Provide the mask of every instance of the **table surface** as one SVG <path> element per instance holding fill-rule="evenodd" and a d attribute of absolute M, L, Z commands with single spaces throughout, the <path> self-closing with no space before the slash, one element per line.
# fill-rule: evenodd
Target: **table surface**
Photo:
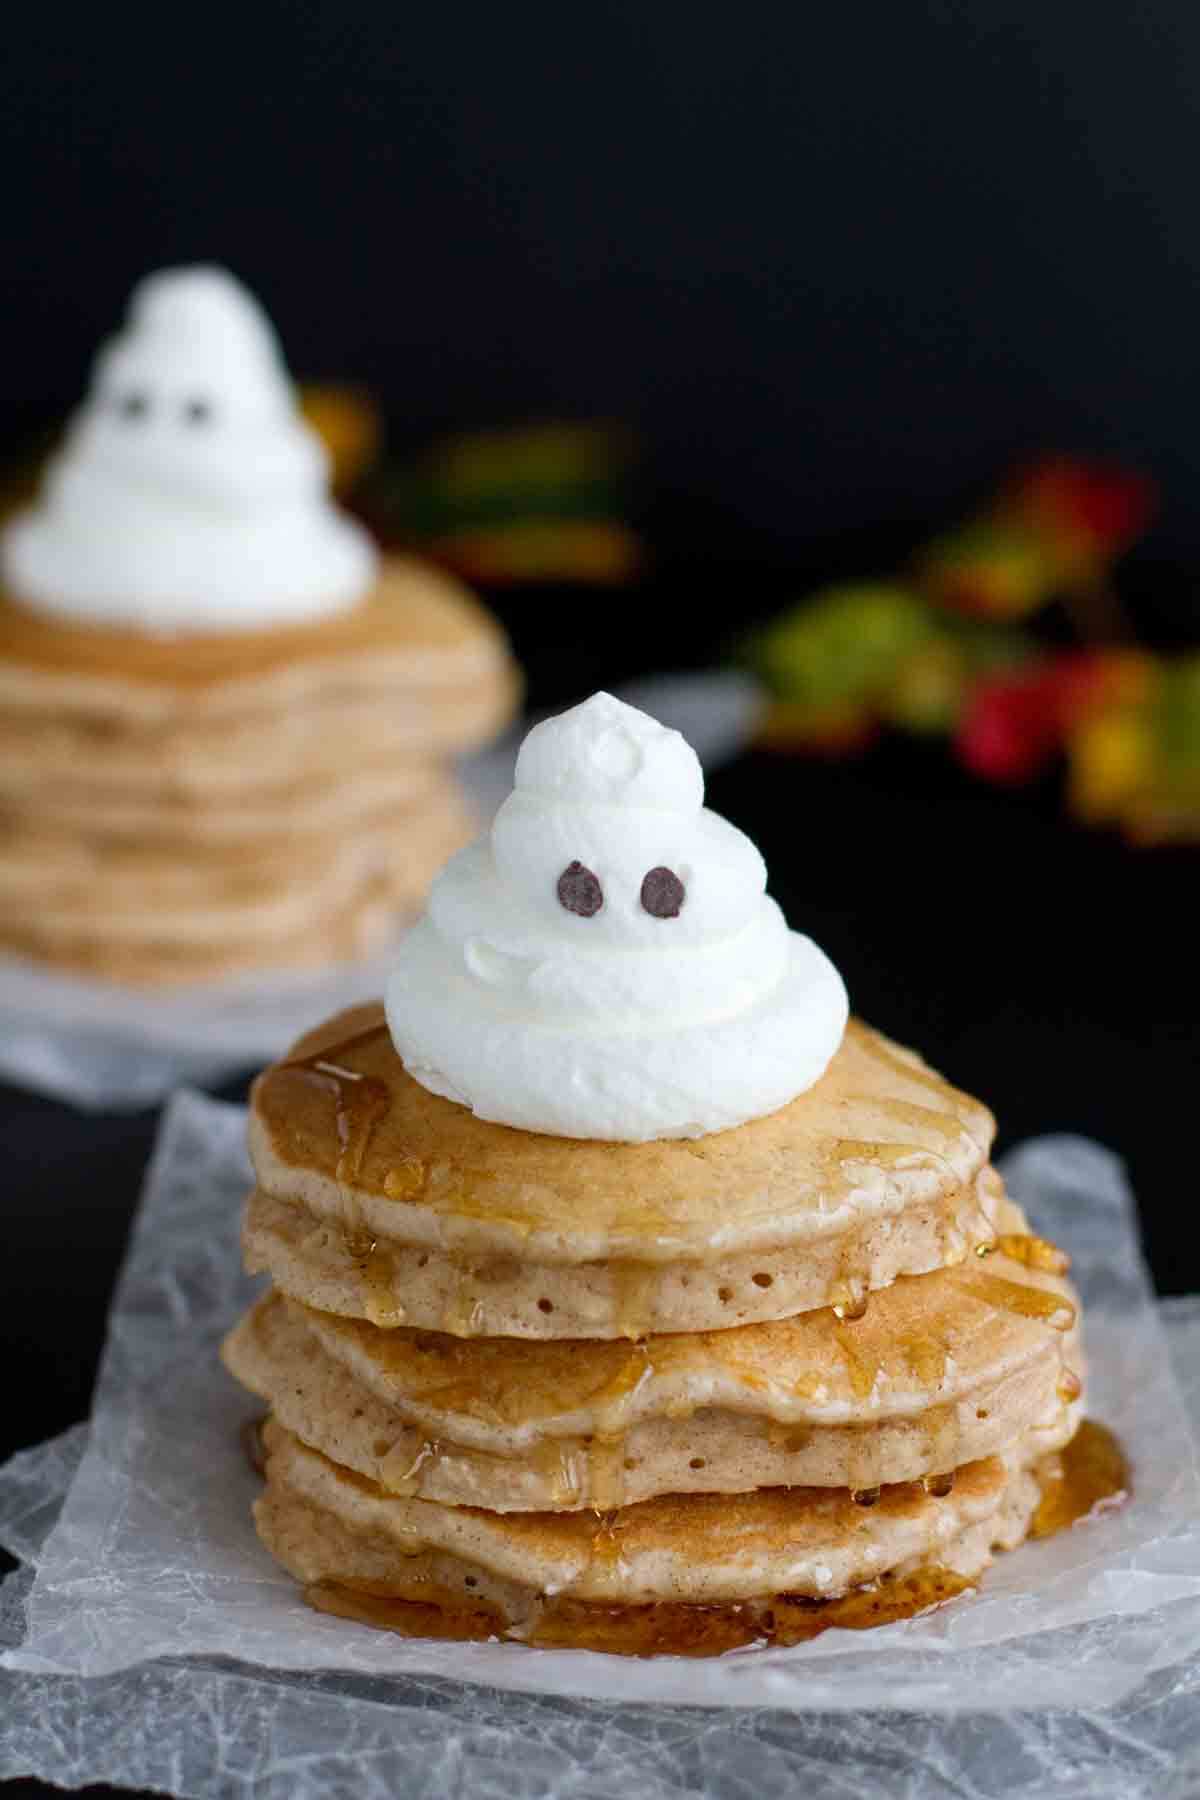
<path fill-rule="evenodd" d="M 982 788 L 953 767 L 941 747 L 892 741 L 846 764 L 747 753 L 711 779 L 708 799 L 756 838 L 767 859 L 771 887 L 793 924 L 822 942 L 846 976 L 855 1009 L 886 1032 L 917 1047 L 953 1080 L 987 1100 L 999 1119 L 1001 1146 L 1038 1132 L 1076 1131 L 1097 1137 L 1127 1158 L 1140 1203 L 1153 1273 L 1163 1293 L 1200 1289 L 1200 1255 L 1187 1144 L 1200 1103 L 1200 962 L 1196 954 L 1200 852 L 1131 852 L 1108 838 L 1080 833 L 1064 822 L 1054 785 L 1015 794 Z M 0 1358 L 19 1374 L 0 1413 L 0 1458 L 86 1415 L 111 1291 L 158 1115 L 88 1115 L 16 1089 L 0 1087 L 0 1127 L 5 1157 L 6 1254 L 0 1274 Z M 218 1091 L 241 1098 L 249 1072 Z M 54 1791 L 22 1781 L 5 1790 L 30 1794 Z M 598 681 L 626 672 L 600 667 Z"/>

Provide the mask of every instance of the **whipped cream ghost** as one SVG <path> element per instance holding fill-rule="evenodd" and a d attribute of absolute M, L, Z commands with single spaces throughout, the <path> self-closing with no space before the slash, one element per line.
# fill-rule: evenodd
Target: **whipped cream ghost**
<path fill-rule="evenodd" d="M 385 998 L 391 1036 L 410 1074 L 427 1089 L 469 1107 L 478 1117 L 550 1135 L 628 1141 L 702 1136 L 775 1111 L 819 1080 L 842 1039 L 849 1005 L 837 970 L 809 938 L 790 931 L 777 904 L 766 895 L 764 860 L 747 836 L 705 807 L 700 761 L 681 735 L 607 694 L 600 694 L 531 730 L 519 753 L 513 790 L 486 835 L 452 859 L 433 885 L 425 916 L 402 941 Z"/>
<path fill-rule="evenodd" d="M 133 294 L 126 327 L 96 358 L 90 392 L 46 474 L 39 501 L 10 525 L 0 541 L 0 573 L 13 596 L 40 612 L 96 625 L 132 627 L 153 633 L 247 630 L 318 619 L 354 605 L 373 583 L 377 558 L 369 537 L 329 499 L 327 457 L 319 439 L 301 416 L 271 323 L 252 296 L 224 269 L 202 266 L 161 272 L 144 279 Z"/>

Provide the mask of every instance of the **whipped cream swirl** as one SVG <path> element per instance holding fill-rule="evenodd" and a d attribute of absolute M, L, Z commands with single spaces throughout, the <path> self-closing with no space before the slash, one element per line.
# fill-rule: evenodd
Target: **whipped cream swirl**
<path fill-rule="evenodd" d="M 38 503 L 11 523 L 0 541 L 0 567 L 11 594 L 38 611 L 99 626 L 128 626 L 154 633 L 248 630 L 314 620 L 354 605 L 373 583 L 377 558 L 369 537 L 329 499 L 327 453 L 300 413 L 272 326 L 252 296 L 224 269 L 196 267 L 161 272 L 144 280 L 133 293 L 126 329 L 97 355 L 90 392 L 48 468 Z"/>
<path fill-rule="evenodd" d="M 767 896 L 764 860 L 746 835 L 703 806 L 703 775 L 697 757 L 682 736 L 603 692 L 585 703 L 532 729 L 519 751 L 514 788 L 487 834 L 451 860 L 433 885 L 425 916 L 401 943 L 385 999 L 390 1032 L 409 1073 L 428 1089 L 468 1107 L 481 1118 L 552 1135 L 625 1141 L 702 1136 L 775 1111 L 819 1080 L 842 1039 L 849 1006 L 837 970 L 809 938 L 790 931 L 777 904 Z"/>

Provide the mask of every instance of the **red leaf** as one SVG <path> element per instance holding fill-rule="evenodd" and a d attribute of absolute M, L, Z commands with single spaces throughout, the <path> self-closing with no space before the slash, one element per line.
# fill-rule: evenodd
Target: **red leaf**
<path fill-rule="evenodd" d="M 1050 530 L 1084 537 L 1113 552 L 1133 541 L 1143 532 L 1159 506 L 1156 484 L 1139 473 L 1061 457 L 1048 457 L 1019 472 L 1005 494 L 1003 507 Z"/>

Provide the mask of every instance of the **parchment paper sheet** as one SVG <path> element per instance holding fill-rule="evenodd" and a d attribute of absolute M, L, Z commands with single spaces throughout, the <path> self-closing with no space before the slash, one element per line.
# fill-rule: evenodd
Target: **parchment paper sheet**
<path fill-rule="evenodd" d="M 316 1020 L 382 992 L 390 958 L 388 952 L 318 972 L 253 976 L 178 992 L 153 993 L 55 972 L 28 961 L 0 956 L 0 1077 L 88 1108 L 139 1107 L 156 1103 L 178 1085 L 203 1085 L 273 1058 Z M 622 697 L 685 733 L 709 771 L 743 748 L 760 704 L 758 690 L 746 676 L 726 671 L 707 674 L 658 676 L 621 688 Z M 515 752 L 532 719 L 527 719 L 491 749 L 463 761 L 460 772 L 482 826 L 511 789 Z"/>
<path fill-rule="evenodd" d="M 119 1290 L 90 1428 L 22 1455 L 0 1472 L 0 1539 L 30 1565 L 0 1589 L 0 1609 L 12 1648 L 0 1663 L 0 1775 L 36 1772 L 69 1786 L 104 1779 L 196 1796 L 390 1794 L 542 1796 L 770 1796 L 805 1789 L 829 1794 L 1174 1796 L 1200 1789 L 1200 1512 L 1193 1443 L 1167 1340 L 1196 1410 L 1200 1401 L 1200 1301 L 1156 1309 L 1149 1295 L 1119 1163 L 1082 1139 L 1041 1139 L 1008 1160 L 1011 1185 L 1041 1226 L 1072 1249 L 1090 1315 L 1091 1409 L 1117 1427 L 1135 1461 L 1136 1497 L 1126 1509 L 998 1561 L 975 1598 L 880 1633 L 833 1633 L 789 1651 L 744 1651 L 716 1662 L 638 1661 L 499 1645 L 418 1645 L 311 1613 L 257 1545 L 247 1514 L 255 1484 L 235 1440 L 251 1406 L 213 1364 L 216 1342 L 249 1290 L 237 1271 L 236 1218 L 246 1180 L 240 1110 L 187 1093 L 171 1101 Z"/>

